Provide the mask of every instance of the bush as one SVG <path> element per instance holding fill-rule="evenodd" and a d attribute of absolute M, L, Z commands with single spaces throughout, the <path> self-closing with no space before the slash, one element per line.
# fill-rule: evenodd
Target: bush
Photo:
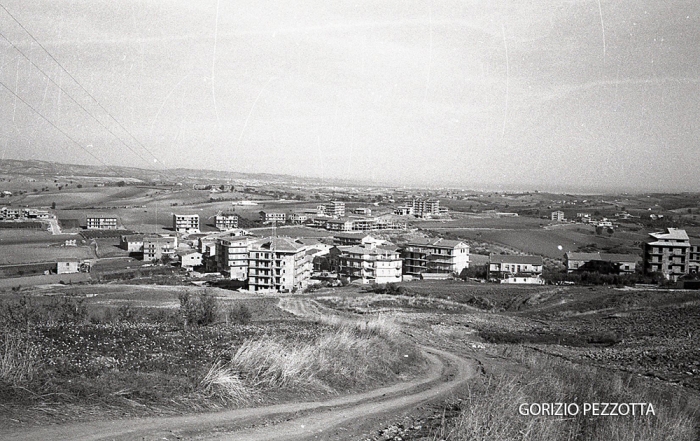
<path fill-rule="evenodd" d="M 227 309 L 226 314 L 226 319 L 227 323 L 240 324 L 245 324 L 249 323 L 252 317 L 252 313 L 248 307 L 244 305 L 232 305 Z"/>
<path fill-rule="evenodd" d="M 187 290 L 179 294 L 180 306 L 180 315 L 185 330 L 190 326 L 206 326 L 214 323 L 218 312 L 219 306 L 215 298 L 206 292 L 193 296 Z"/>

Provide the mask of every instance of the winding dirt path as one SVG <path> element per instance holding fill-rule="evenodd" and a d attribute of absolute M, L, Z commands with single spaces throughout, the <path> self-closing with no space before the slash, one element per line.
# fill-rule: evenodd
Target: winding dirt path
<path fill-rule="evenodd" d="M 352 431 L 353 423 L 382 415 L 386 415 L 414 407 L 418 404 L 447 394 L 473 377 L 476 371 L 475 363 L 450 353 L 432 348 L 422 348 L 430 364 L 425 377 L 363 393 L 350 395 L 327 400 L 284 404 L 255 408 L 249 408 L 163 418 L 142 418 L 70 424 L 61 426 L 42 427 L 11 432 L 0 429 L 0 439 L 24 440 L 28 441 L 61 440 L 90 441 L 97 440 L 165 440 L 184 439 L 253 441 L 262 440 L 338 439 L 337 429 L 341 426 Z M 349 436 L 350 432 L 344 432 L 342 437 Z"/>

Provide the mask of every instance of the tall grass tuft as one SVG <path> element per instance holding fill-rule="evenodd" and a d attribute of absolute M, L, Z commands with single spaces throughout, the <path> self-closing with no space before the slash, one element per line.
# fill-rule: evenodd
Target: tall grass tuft
<path fill-rule="evenodd" d="M 13 387 L 21 387 L 29 383 L 36 378 L 40 365 L 40 360 L 38 348 L 30 342 L 21 334 L 14 332 L 0 333 L 0 382 Z"/>
<path fill-rule="evenodd" d="M 225 365 L 223 362 L 219 361 L 212 366 L 200 383 L 200 390 L 205 394 L 211 397 L 216 397 L 225 403 L 229 403 L 238 404 L 247 402 L 252 395 L 252 391 L 245 385 L 236 372 L 233 371 L 230 366 Z"/>

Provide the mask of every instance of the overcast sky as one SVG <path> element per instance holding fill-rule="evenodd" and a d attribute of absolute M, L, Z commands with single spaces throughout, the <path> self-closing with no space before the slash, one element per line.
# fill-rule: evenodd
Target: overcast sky
<path fill-rule="evenodd" d="M 455 185 L 474 188 L 654 190 L 698 190 L 700 122 L 700 2 L 688 0 L 452 1 L 375 0 L 371 1 L 83 0 L 6 0 L 1 3 L 103 107 L 98 106 L 1 7 L 0 32 L 32 60 L 36 67 L 0 36 L 0 81 L 18 97 L 0 85 L 0 146 L 3 158 L 36 159 L 93 164 L 126 165 L 141 167 L 187 167 L 252 172 L 266 172 L 404 184 Z M 63 131 L 57 131 L 37 111 Z M 129 133 L 106 114 L 105 108 Z"/>

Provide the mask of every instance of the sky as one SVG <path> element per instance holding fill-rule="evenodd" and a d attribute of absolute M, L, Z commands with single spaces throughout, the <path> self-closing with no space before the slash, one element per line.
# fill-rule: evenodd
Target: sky
<path fill-rule="evenodd" d="M 1 0 L 0 17 L 0 159 L 35 159 L 84 164 L 122 165 L 149 168 L 181 167 L 349 179 L 370 183 L 535 190 L 699 191 L 700 87 L 700 2 L 671 0 L 471 1 L 366 0 L 349 1 L 189 0 Z"/>

